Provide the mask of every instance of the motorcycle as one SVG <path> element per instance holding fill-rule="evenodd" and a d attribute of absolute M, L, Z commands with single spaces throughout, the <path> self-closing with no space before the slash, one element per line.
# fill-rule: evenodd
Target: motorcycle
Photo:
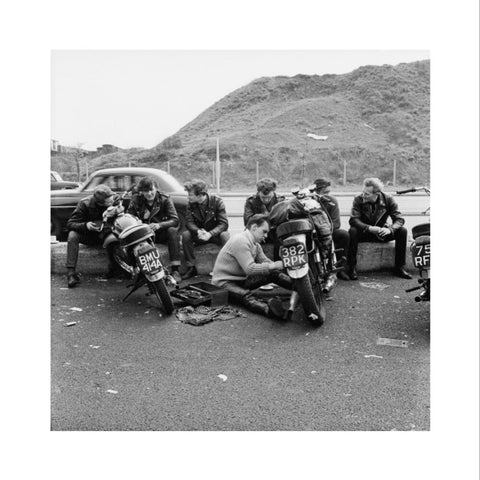
<path fill-rule="evenodd" d="M 430 222 L 416 225 L 412 229 L 412 235 L 413 241 L 410 247 L 411 254 L 414 267 L 418 269 L 420 278 L 418 280 L 419 286 L 407 289 L 406 292 L 410 292 L 418 290 L 423 290 L 413 299 L 417 302 L 430 300 Z M 423 191 L 430 197 L 430 190 L 426 187 L 414 187 L 409 189 L 399 191 L 395 192 L 400 195 L 414 192 Z M 425 215 L 430 211 L 430 207 L 421 214 Z"/>
<path fill-rule="evenodd" d="M 300 302 L 308 319 L 317 326 L 321 326 L 326 318 L 326 296 L 336 284 L 336 272 L 343 270 L 343 267 L 336 268 L 336 254 L 341 250 L 334 250 L 331 234 L 332 228 L 327 214 L 320 203 L 318 194 L 314 193 L 315 185 L 306 188 L 291 190 L 295 198 L 275 205 L 270 214 L 270 220 L 276 228 L 276 235 L 280 242 L 280 256 L 287 273 L 294 282 L 294 286 L 287 315 L 290 318 L 296 305 Z"/>
<path fill-rule="evenodd" d="M 125 213 L 123 201 L 126 196 L 134 187 L 133 186 L 116 200 L 113 205 L 107 208 L 103 215 L 103 225 L 109 224 L 112 228 L 112 233 L 105 238 L 104 248 L 112 248 L 112 255 L 118 266 L 132 277 L 133 283 L 127 286 L 132 288 L 122 300 L 123 302 L 133 293 L 144 285 L 149 289 L 147 295 L 155 295 L 160 304 L 168 315 L 174 311 L 173 303 L 167 285 L 178 289 L 177 283 L 160 260 L 160 254 L 154 243 L 155 234 L 149 226 L 133 215 Z"/>

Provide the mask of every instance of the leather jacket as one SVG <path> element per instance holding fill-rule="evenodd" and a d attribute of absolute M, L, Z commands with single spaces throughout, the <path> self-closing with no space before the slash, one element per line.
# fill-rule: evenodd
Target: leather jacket
<path fill-rule="evenodd" d="M 126 212 L 133 215 L 134 215 L 140 219 L 143 223 L 158 223 L 160 231 L 173 227 L 179 227 L 179 218 L 172 200 L 168 195 L 157 191 L 151 208 L 143 196 L 138 193 L 134 194 Z"/>
<path fill-rule="evenodd" d="M 103 238 L 111 232 L 111 226 L 105 225 L 102 231 L 100 232 L 89 231 L 85 225 L 89 222 L 97 222 L 103 220 L 103 212 L 109 207 L 98 205 L 93 195 L 91 195 L 80 200 L 67 222 L 67 229 L 75 231 L 81 234 L 89 234 L 98 233 L 100 238 Z"/>
<path fill-rule="evenodd" d="M 186 228 L 192 232 L 197 232 L 198 230 L 203 228 L 213 236 L 217 236 L 222 232 L 228 230 L 228 220 L 225 205 L 221 198 L 213 194 L 206 194 L 207 199 L 205 204 L 191 203 L 187 203 L 186 214 Z"/>
<path fill-rule="evenodd" d="M 268 204 L 264 204 L 261 200 L 258 194 L 250 195 L 246 200 L 244 207 L 244 216 L 243 214 L 244 225 L 246 225 L 250 217 L 256 214 L 261 214 L 268 215 L 271 210 L 272 210 L 273 206 L 280 202 L 285 200 L 285 197 L 278 195 L 275 192 L 274 195 Z"/>
<path fill-rule="evenodd" d="M 398 206 L 393 197 L 383 192 L 380 192 L 376 202 L 373 204 L 365 202 L 362 195 L 358 195 L 354 198 L 349 224 L 363 232 L 367 231 L 369 226 L 387 227 L 391 230 L 392 234 L 397 230 L 404 225 L 405 221 L 398 209 Z M 392 221 L 391 225 L 386 224 L 389 216 Z"/>

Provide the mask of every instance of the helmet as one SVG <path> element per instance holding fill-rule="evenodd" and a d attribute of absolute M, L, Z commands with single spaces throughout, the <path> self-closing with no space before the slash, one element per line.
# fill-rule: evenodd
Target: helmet
<path fill-rule="evenodd" d="M 138 225 L 142 223 L 138 218 L 133 215 L 129 214 L 121 214 L 115 219 L 113 228 L 113 232 L 117 237 L 120 236 L 121 232 L 129 226 Z"/>

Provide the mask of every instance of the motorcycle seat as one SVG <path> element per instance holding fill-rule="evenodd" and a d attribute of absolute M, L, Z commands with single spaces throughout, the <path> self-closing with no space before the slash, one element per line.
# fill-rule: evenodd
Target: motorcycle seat
<path fill-rule="evenodd" d="M 412 236 L 414 240 L 418 237 L 423 236 L 430 236 L 430 223 L 422 223 L 424 224 L 415 225 L 412 229 Z"/>
<path fill-rule="evenodd" d="M 119 238 L 121 246 L 126 247 L 139 242 L 146 239 L 154 236 L 155 234 L 148 225 L 143 224 L 139 225 L 133 225 L 127 228 L 120 233 Z"/>
<path fill-rule="evenodd" d="M 312 225 L 309 219 L 298 219 L 294 220 L 290 220 L 286 222 L 279 225 L 276 229 L 276 233 L 278 238 L 282 238 L 290 235 L 300 233 L 304 233 L 312 231 Z"/>

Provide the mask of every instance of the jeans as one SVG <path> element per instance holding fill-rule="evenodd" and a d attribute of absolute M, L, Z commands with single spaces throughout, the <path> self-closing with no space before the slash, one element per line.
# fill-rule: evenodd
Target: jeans
<path fill-rule="evenodd" d="M 186 262 L 186 267 L 191 267 L 195 266 L 195 256 L 194 249 L 195 245 L 213 243 L 223 247 L 230 237 L 229 232 L 222 232 L 217 236 L 212 237 L 207 241 L 200 240 L 197 235 L 196 232 L 192 232 L 188 230 L 182 231 L 182 238 L 183 250 Z"/>
<path fill-rule="evenodd" d="M 383 243 L 395 240 L 395 267 L 403 267 L 405 264 L 406 249 L 407 241 L 407 230 L 404 226 L 397 229 L 394 234 L 390 234 L 382 239 L 380 239 L 374 234 L 368 232 L 362 233 L 356 227 L 351 227 L 349 231 L 349 249 L 347 258 L 347 262 L 350 267 L 356 266 L 357 260 L 358 243 L 363 242 L 368 242 Z"/>
<path fill-rule="evenodd" d="M 342 257 L 347 258 L 348 255 L 350 239 L 349 234 L 346 230 L 338 229 L 333 231 L 332 235 L 332 239 L 334 244 L 334 249 L 341 249 L 343 251 L 336 253 L 337 263 L 342 263 Z"/>
<path fill-rule="evenodd" d="M 67 254 L 66 268 L 75 270 L 77 265 L 79 249 L 79 243 L 89 246 L 103 245 L 103 239 L 98 232 L 88 231 L 85 235 L 72 230 L 68 233 Z M 114 263 L 110 247 L 107 251 L 109 259 L 109 267 L 112 267 Z"/>
<path fill-rule="evenodd" d="M 170 265 L 174 266 L 178 266 L 181 264 L 180 259 L 180 238 L 178 232 L 178 228 L 172 227 L 167 228 L 169 229 L 159 230 L 155 231 L 155 243 L 167 244 L 168 248 L 170 261 Z"/>

